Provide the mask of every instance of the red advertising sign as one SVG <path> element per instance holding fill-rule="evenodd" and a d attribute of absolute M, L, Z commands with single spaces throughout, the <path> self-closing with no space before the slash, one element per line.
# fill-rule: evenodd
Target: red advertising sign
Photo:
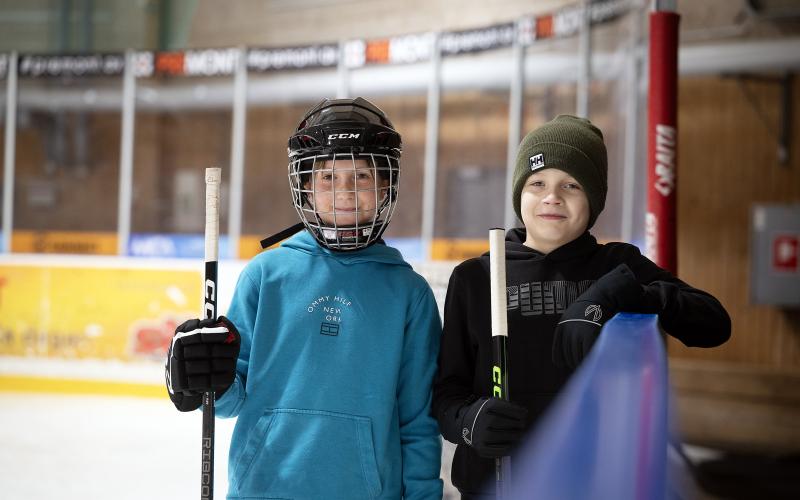
<path fill-rule="evenodd" d="M 772 269 L 779 272 L 798 272 L 798 256 L 800 249 L 800 236 L 794 235 L 781 234 L 774 237 L 772 243 Z"/>

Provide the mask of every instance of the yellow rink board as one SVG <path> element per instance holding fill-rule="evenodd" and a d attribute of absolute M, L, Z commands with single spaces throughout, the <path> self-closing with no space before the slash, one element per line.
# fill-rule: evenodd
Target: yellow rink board
<path fill-rule="evenodd" d="M 151 361 L 163 362 L 176 325 L 196 315 L 200 307 L 201 271 L 167 269 L 123 268 L 107 265 L 101 266 L 48 264 L 46 260 L 43 265 L 0 262 L 0 356 L 7 356 L 11 359 L 52 360 L 75 368 L 75 373 L 16 373 L 7 366 L 0 373 L 0 391 L 60 392 L 149 396 L 159 397 L 165 394 L 162 386 L 121 379 L 109 370 L 108 376 L 81 377 L 82 361 L 96 362 L 100 361 L 124 364 Z"/>
<path fill-rule="evenodd" d="M 109 381 L 53 378 L 26 376 L 0 375 L 0 392 L 41 393 L 101 395 L 145 397 L 167 399 L 167 392 L 164 385 L 144 384 Z"/>
<path fill-rule="evenodd" d="M 477 257 L 489 251 L 489 244 L 488 239 L 448 239 L 438 238 L 433 240 L 431 245 L 430 256 L 432 260 L 454 261 L 462 261 L 470 258 Z"/>

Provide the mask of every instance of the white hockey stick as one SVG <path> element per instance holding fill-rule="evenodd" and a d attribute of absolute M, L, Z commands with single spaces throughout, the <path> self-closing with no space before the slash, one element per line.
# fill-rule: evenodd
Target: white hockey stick
<path fill-rule="evenodd" d="M 506 287 L 505 232 L 504 228 L 494 228 L 489 231 L 490 253 L 490 277 L 492 348 L 493 352 L 492 380 L 493 396 L 507 401 L 509 399 L 508 388 L 507 350 L 507 296 Z M 505 496 L 506 485 L 510 478 L 510 461 L 509 457 L 496 458 L 496 496 L 498 500 L 502 500 Z"/>
<path fill-rule="evenodd" d="M 206 168 L 205 173 L 206 190 L 205 251 L 203 319 L 216 319 L 217 313 L 218 288 L 217 284 L 218 264 L 219 218 L 221 174 L 221 168 Z M 214 437 L 215 429 L 214 392 L 204 392 L 202 400 L 202 451 L 201 474 L 201 500 L 213 500 L 214 470 Z"/>

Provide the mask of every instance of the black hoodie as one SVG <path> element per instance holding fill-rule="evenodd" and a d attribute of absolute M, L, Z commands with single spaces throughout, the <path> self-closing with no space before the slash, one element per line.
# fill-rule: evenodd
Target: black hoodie
<path fill-rule="evenodd" d="M 637 247 L 624 243 L 599 244 L 589 232 L 545 255 L 524 245 L 525 229 L 511 229 L 506 236 L 506 268 L 508 308 L 508 349 L 509 393 L 511 401 L 527 408 L 529 429 L 539 418 L 568 379 L 570 372 L 553 365 L 551 352 L 555 327 L 563 311 L 595 281 L 622 263 L 627 264 L 644 288 L 643 309 L 633 312 L 658 314 L 662 329 L 688 346 L 711 347 L 722 344 L 730 337 L 730 319 L 721 304 L 711 295 L 688 285 L 640 254 Z M 444 311 L 444 326 L 433 397 L 432 410 L 445 439 L 457 444 L 451 474 L 452 483 L 463 493 L 494 495 L 493 485 L 487 481 L 495 471 L 494 459 L 481 458 L 461 439 L 462 410 L 477 398 L 491 396 L 491 367 L 492 361 L 489 268 L 489 258 L 487 253 L 480 257 L 467 260 L 454 269 L 449 282 Z"/>

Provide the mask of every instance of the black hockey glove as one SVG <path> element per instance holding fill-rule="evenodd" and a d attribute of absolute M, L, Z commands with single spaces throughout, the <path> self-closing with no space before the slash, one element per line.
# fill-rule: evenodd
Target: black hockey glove
<path fill-rule="evenodd" d="M 553 362 L 559 367 L 576 368 L 587 355 L 600 333 L 602 326 L 618 312 L 639 312 L 643 305 L 644 288 L 639 284 L 630 268 L 626 264 L 621 264 L 603 276 L 573 302 L 563 313 L 555 330 L 552 351 Z"/>
<path fill-rule="evenodd" d="M 236 365 L 241 342 L 240 335 L 232 323 L 223 315 L 217 319 L 189 320 L 178 326 L 167 355 L 166 372 L 166 383 L 170 398 L 178 410 L 186 412 L 197 409 L 202 403 L 202 393 L 214 390 L 216 399 L 220 397 L 234 381 Z"/>
<path fill-rule="evenodd" d="M 524 435 L 527 409 L 516 404 L 496 398 L 484 398 L 477 400 L 463 410 L 462 426 L 462 438 L 465 443 L 474 449 L 481 456 L 487 458 L 495 458 L 509 455 L 510 451 L 517 445 Z"/>

